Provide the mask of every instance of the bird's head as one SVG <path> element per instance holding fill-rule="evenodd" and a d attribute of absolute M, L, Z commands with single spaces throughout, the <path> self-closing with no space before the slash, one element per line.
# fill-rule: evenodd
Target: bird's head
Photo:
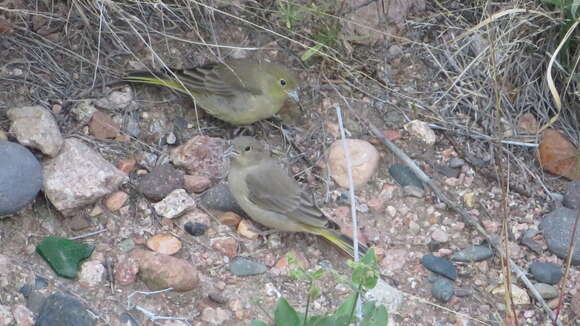
<path fill-rule="evenodd" d="M 264 159 L 270 157 L 263 143 L 259 141 L 252 137 L 246 136 L 241 136 L 236 138 L 231 141 L 232 145 L 231 153 L 232 161 L 235 164 L 241 166 L 249 166 L 254 165 Z"/>
<path fill-rule="evenodd" d="M 265 72 L 264 85 L 268 89 L 267 93 L 273 95 L 282 97 L 288 97 L 297 103 L 299 100 L 299 90 L 298 79 L 295 73 L 284 66 L 275 64 L 264 64 L 263 71 Z"/>

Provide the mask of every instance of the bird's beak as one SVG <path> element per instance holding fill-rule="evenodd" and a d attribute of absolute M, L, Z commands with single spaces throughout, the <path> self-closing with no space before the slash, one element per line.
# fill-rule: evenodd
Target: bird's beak
<path fill-rule="evenodd" d="M 233 146 L 229 146 L 231 147 L 224 153 L 224 157 L 226 158 L 233 157 L 238 157 L 240 153 L 235 150 Z"/>
<path fill-rule="evenodd" d="M 288 95 L 294 102 L 298 103 L 300 99 L 299 96 L 298 89 L 291 90 L 293 91 L 288 92 Z"/>

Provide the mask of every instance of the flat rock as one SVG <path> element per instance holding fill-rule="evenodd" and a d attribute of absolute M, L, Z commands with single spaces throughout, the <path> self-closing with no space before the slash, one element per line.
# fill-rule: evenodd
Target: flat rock
<path fill-rule="evenodd" d="M 457 270 L 455 266 L 449 261 L 443 258 L 442 258 L 429 254 L 422 257 L 421 262 L 425 268 L 433 272 L 446 277 L 454 281 L 457 277 Z"/>
<path fill-rule="evenodd" d="M 567 256 L 575 220 L 576 216 L 576 211 L 565 207 L 560 207 L 545 216 L 539 227 L 543 232 L 544 238 L 548 246 L 548 250 L 560 258 L 565 259 Z M 580 264 L 580 250 L 574 250 L 571 263 L 575 265 Z M 580 232 L 576 232 L 575 237 L 576 237 L 575 242 L 580 244 Z"/>
<path fill-rule="evenodd" d="M 493 256 L 493 250 L 487 246 L 475 245 L 463 249 L 455 253 L 451 257 L 451 261 L 464 262 L 475 262 L 485 260 Z"/>
<path fill-rule="evenodd" d="M 248 258 L 239 256 L 233 258 L 230 262 L 228 267 L 231 273 L 237 276 L 245 276 L 256 275 L 264 273 L 267 271 L 267 267 L 263 264 Z"/>
<path fill-rule="evenodd" d="M 40 106 L 29 106 L 27 107 L 19 107 L 13 108 L 7 111 L 8 116 L 12 122 L 10 132 L 14 134 L 18 140 L 22 145 L 28 146 L 39 150 L 46 155 L 53 157 L 58 154 L 64 142 L 58 126 L 51 112 Z"/>
<path fill-rule="evenodd" d="M 566 207 L 572 209 L 577 209 L 580 205 L 580 180 L 573 180 L 568 183 L 566 192 L 564 193 L 563 204 Z"/>
<path fill-rule="evenodd" d="M 34 155 L 26 148 L 19 144 L 7 141 L 0 141 L 0 172 L 0 217 L 4 215 L 14 214 L 29 203 L 35 198 L 42 186 L 42 169 L 41 165 Z"/>
<path fill-rule="evenodd" d="M 157 203 L 153 204 L 154 209 L 160 216 L 171 219 L 180 216 L 186 212 L 195 208 L 196 205 L 194 199 L 183 189 L 177 189 L 172 192 L 168 195 L 161 201 Z"/>
<path fill-rule="evenodd" d="M 168 194 L 177 189 L 183 188 L 184 184 L 184 173 L 181 171 L 175 168 L 170 164 L 163 164 L 152 169 L 151 172 L 142 176 L 138 179 L 136 189 L 147 198 L 153 201 L 159 201 L 166 197 Z"/>
<path fill-rule="evenodd" d="M 200 205 L 206 208 L 223 212 L 227 212 L 229 211 L 234 212 L 239 215 L 245 215 L 242 209 L 237 203 L 235 199 L 231 193 L 229 188 L 227 184 L 221 183 L 207 190 L 199 199 Z"/>
<path fill-rule="evenodd" d="M 171 161 L 175 166 L 183 168 L 191 175 L 195 175 L 206 176 L 212 179 L 216 179 L 223 178 L 227 173 L 229 165 L 228 160 L 223 157 L 227 147 L 225 139 L 205 136 L 195 136 L 184 144 L 171 151 L 170 157 Z"/>
<path fill-rule="evenodd" d="M 561 266 L 553 263 L 547 262 L 532 262 L 529 267 L 530 271 L 534 277 L 538 282 L 553 285 L 559 282 L 563 276 L 563 272 Z"/>
<path fill-rule="evenodd" d="M 120 185 L 128 180 L 127 176 L 89 147 L 79 140 L 73 138 L 65 139 L 63 147 L 59 155 L 44 164 L 44 192 L 53 205 L 64 215 L 72 215 L 76 209 L 95 202 L 100 198 L 118 189 Z"/>
<path fill-rule="evenodd" d="M 453 296 L 455 292 L 455 287 L 454 282 L 446 278 L 439 277 L 432 285 L 431 293 L 434 297 L 440 301 L 445 303 L 449 301 Z"/>
<path fill-rule="evenodd" d="M 53 326 L 57 325 L 62 326 L 91 326 L 95 324 L 95 319 L 92 318 L 87 308 L 79 301 L 75 298 L 59 293 L 48 296 L 41 307 L 35 326 Z"/>

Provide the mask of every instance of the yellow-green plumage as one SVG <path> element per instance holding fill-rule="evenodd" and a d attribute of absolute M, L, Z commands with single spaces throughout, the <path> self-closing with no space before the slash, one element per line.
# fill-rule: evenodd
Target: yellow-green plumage
<path fill-rule="evenodd" d="M 315 206 L 310 196 L 302 190 L 299 184 L 284 171 L 268 154 L 261 143 L 250 137 L 237 137 L 233 142 L 235 156 L 232 161 L 229 177 L 229 186 L 233 196 L 242 209 L 255 221 L 267 227 L 281 231 L 294 232 L 305 232 L 321 236 L 352 256 L 354 251 L 352 241 L 349 237 L 341 233 L 337 224 L 327 218 L 320 209 Z M 362 255 L 366 249 L 365 245 L 359 244 L 359 249 Z"/>
<path fill-rule="evenodd" d="M 192 96 L 197 104 L 212 116 L 234 125 L 250 124 L 260 120 L 270 118 L 278 112 L 289 98 L 297 99 L 298 81 L 294 74 L 284 66 L 271 63 L 260 63 L 248 60 L 234 60 L 223 63 L 205 65 L 190 69 L 174 70 L 156 73 L 146 72 L 137 72 L 127 75 L 123 79 L 128 82 L 148 84 L 167 87 Z"/>

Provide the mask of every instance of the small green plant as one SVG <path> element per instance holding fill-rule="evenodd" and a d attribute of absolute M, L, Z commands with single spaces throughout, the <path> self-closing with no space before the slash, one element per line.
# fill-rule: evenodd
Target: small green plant
<path fill-rule="evenodd" d="M 323 315 L 311 315 L 309 311 L 310 303 L 322 293 L 315 282 L 324 275 L 325 269 L 319 269 L 313 272 L 308 272 L 302 267 L 297 265 L 294 257 L 288 256 L 289 264 L 296 266 L 290 273 L 291 277 L 307 282 L 308 292 L 306 299 L 306 308 L 303 314 L 296 311 L 283 296 L 279 299 L 275 308 L 273 321 L 275 326 L 347 326 L 356 321 L 356 303 L 362 293 L 375 287 L 379 278 L 377 263 L 374 249 L 370 249 L 362 259 L 358 262 L 349 261 L 348 264 L 352 271 L 351 277 L 348 283 L 355 291 L 344 300 L 334 312 Z M 363 326 L 386 326 L 388 322 L 388 313 L 384 305 L 378 305 L 373 301 L 369 301 L 362 304 L 363 318 L 358 322 Z M 264 321 L 253 321 L 249 326 L 268 326 Z"/>
<path fill-rule="evenodd" d="M 542 0 L 543 3 L 555 7 L 561 14 L 564 23 L 560 31 L 560 38 L 563 38 L 570 28 L 572 28 L 573 24 L 580 20 L 580 0 Z M 560 53 L 561 59 L 565 67 L 569 67 L 574 63 L 578 48 L 577 40 L 572 37 L 566 41 L 564 47 Z"/>

